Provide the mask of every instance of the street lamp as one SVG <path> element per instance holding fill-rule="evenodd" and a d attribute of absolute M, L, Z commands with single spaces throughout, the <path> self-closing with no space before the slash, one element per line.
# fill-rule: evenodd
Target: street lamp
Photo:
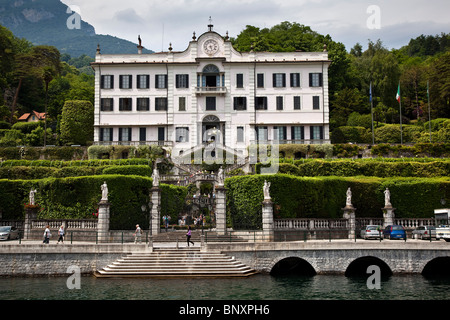
<path fill-rule="evenodd" d="M 148 204 L 149 209 L 150 213 L 149 226 L 149 247 L 151 247 L 153 246 L 152 239 L 152 211 L 153 203 L 151 200 Z"/>

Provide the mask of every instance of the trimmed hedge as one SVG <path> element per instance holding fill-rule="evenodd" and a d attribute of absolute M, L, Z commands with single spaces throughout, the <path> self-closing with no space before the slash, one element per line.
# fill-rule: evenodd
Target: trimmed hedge
<path fill-rule="evenodd" d="M 401 161 L 380 161 L 376 160 L 368 161 L 336 160 L 310 160 L 308 161 L 294 161 L 291 163 L 279 163 L 279 173 L 289 174 L 296 176 L 307 176 L 311 177 L 320 176 L 346 176 L 393 177 L 445 177 L 450 176 L 450 161 L 443 160 L 439 160 L 427 162 Z M 258 163 L 255 166 L 256 173 L 260 174 L 263 164 Z"/>
<path fill-rule="evenodd" d="M 396 217 L 413 218 L 429 218 L 434 216 L 434 209 L 442 207 L 440 199 L 450 200 L 450 178 L 398 178 L 394 179 L 368 178 L 322 177 L 318 178 L 306 177 L 296 177 L 280 174 L 265 176 L 257 175 L 227 178 L 225 182 L 227 190 L 227 207 L 228 215 L 232 212 L 244 212 L 250 215 L 254 215 L 259 213 L 263 199 L 263 187 L 265 179 L 271 182 L 270 192 L 274 206 L 274 218 L 342 218 L 342 209 L 346 202 L 346 190 L 350 186 L 353 194 L 352 202 L 355 208 L 357 217 L 382 217 L 382 209 L 384 205 L 384 196 L 383 191 L 388 187 L 391 192 L 392 205 L 396 208 Z"/>
<path fill-rule="evenodd" d="M 150 177 L 152 174 L 152 167 L 145 165 L 125 165 L 121 166 L 108 166 L 104 167 L 98 166 L 64 166 L 60 168 L 56 167 L 26 166 L 10 166 L 0 167 L 0 179 L 23 180 L 31 180 L 48 178 L 52 177 L 56 178 L 73 177 L 99 175 L 115 175 L 113 174 L 130 175 L 145 176 Z"/>
<path fill-rule="evenodd" d="M 140 224 L 144 229 L 148 229 L 150 212 L 148 207 L 149 199 L 149 192 L 152 186 L 152 179 L 147 177 L 116 175 L 101 175 L 99 176 L 39 179 L 41 180 L 0 180 L 0 209 L 2 213 L 3 219 L 24 219 L 24 204 L 28 202 L 30 188 L 37 188 L 36 202 L 41 208 L 38 217 L 44 219 L 79 219 L 92 218 L 97 211 L 99 202 L 101 198 L 101 186 L 105 180 L 109 190 L 109 200 L 111 207 L 110 230 L 134 230 L 136 224 Z M 161 212 L 167 211 L 174 215 L 183 210 L 182 203 L 179 201 L 188 190 L 184 187 L 160 185 L 168 200 L 161 203 Z"/>
<path fill-rule="evenodd" d="M 351 161 L 327 161 L 316 160 L 316 161 L 304 163 L 297 166 L 297 176 L 363 176 L 386 177 L 443 177 L 450 175 L 450 161 L 418 162 L 413 162 L 409 161 L 405 162 L 383 162 L 369 161 L 365 162 Z M 280 164 L 280 172 L 282 170 L 283 164 Z"/>

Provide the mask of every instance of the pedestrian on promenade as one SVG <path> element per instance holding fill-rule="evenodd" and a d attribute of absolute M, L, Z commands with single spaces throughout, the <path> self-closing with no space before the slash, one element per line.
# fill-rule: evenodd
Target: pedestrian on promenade
<path fill-rule="evenodd" d="M 49 240 L 51 236 L 51 231 L 50 233 L 49 225 L 47 225 L 45 230 L 44 233 L 43 237 L 44 237 L 43 243 L 45 244 L 49 244 Z"/>
<path fill-rule="evenodd" d="M 64 234 L 65 234 L 64 230 L 64 226 L 62 224 L 58 231 L 58 234 L 59 236 L 57 244 L 58 243 L 61 241 L 63 243 Z"/>
<path fill-rule="evenodd" d="M 192 243 L 193 246 L 194 244 L 195 243 L 190 240 L 191 238 L 191 228 L 189 225 L 188 230 L 188 231 L 186 235 L 187 237 L 187 244 L 189 248 L 189 243 Z"/>
<path fill-rule="evenodd" d="M 141 241 L 142 230 L 137 223 L 136 227 L 135 234 L 134 232 L 135 239 L 134 243 L 136 244 L 139 240 L 139 243 L 141 243 Z"/>

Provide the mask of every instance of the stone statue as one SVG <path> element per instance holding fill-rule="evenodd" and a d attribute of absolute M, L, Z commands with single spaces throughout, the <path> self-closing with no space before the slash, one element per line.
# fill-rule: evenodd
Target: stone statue
<path fill-rule="evenodd" d="M 108 188 L 106 182 L 104 182 L 104 183 L 101 187 L 102 192 L 102 196 L 101 201 L 108 201 Z"/>
<path fill-rule="evenodd" d="M 264 183 L 263 190 L 264 196 L 264 200 L 269 200 L 271 199 L 270 194 L 270 187 L 271 183 L 266 181 Z"/>
<path fill-rule="evenodd" d="M 35 188 L 33 191 L 33 187 L 30 191 L 29 196 L 29 204 L 31 205 L 35 205 L 35 194 L 37 191 Z"/>
<path fill-rule="evenodd" d="M 224 184 L 224 172 L 222 167 L 220 167 L 218 173 L 217 178 L 218 184 L 219 186 L 223 186 Z"/>
<path fill-rule="evenodd" d="M 390 192 L 388 188 L 386 188 L 385 192 L 384 190 L 385 200 L 385 207 L 391 207 L 392 205 L 390 201 Z"/>
<path fill-rule="evenodd" d="M 346 200 L 346 206 L 352 206 L 352 195 L 351 188 L 349 187 L 346 194 L 347 195 Z"/>
<path fill-rule="evenodd" d="M 157 168 L 156 167 L 153 171 L 152 175 L 153 183 L 153 187 L 158 187 L 159 185 L 159 181 L 160 177 L 159 176 L 159 172 Z"/>

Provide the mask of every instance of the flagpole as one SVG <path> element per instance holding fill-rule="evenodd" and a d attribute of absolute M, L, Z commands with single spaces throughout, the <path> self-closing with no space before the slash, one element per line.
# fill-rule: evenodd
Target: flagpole
<path fill-rule="evenodd" d="M 431 113 L 429 93 L 429 79 L 427 82 L 427 93 L 428 105 L 429 121 L 429 129 L 430 143 L 432 143 L 431 125 Z"/>
<path fill-rule="evenodd" d="M 402 122 L 402 116 L 401 99 L 400 82 L 399 83 L 397 97 L 399 103 L 400 115 L 400 122 L 401 138 L 401 144 L 403 144 L 403 139 Z"/>
<path fill-rule="evenodd" d="M 374 139 L 374 122 L 373 107 L 373 103 L 372 86 L 372 82 L 370 82 L 370 96 L 371 110 L 372 132 L 372 142 L 373 146 L 375 144 Z"/>

